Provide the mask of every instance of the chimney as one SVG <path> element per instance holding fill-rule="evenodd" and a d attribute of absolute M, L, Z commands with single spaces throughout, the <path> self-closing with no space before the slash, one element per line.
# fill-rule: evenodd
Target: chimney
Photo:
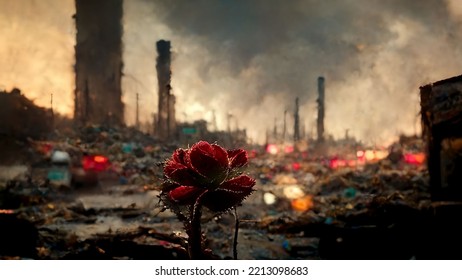
<path fill-rule="evenodd" d="M 77 31 L 75 53 L 76 60 L 75 65 L 75 104 L 74 117 L 81 124 L 89 123 L 104 124 L 115 124 L 120 125 L 124 123 L 124 117 L 121 86 L 122 66 L 122 30 L 123 0 L 101 0 L 97 1 L 87 0 L 75 0 L 76 13 L 74 17 Z"/>
<path fill-rule="evenodd" d="M 324 77 L 319 77 L 318 80 L 318 97 L 317 101 L 318 105 L 317 129 L 317 138 L 318 142 L 324 142 L 324 124 L 325 106 L 324 102 L 325 98 L 325 81 Z"/>

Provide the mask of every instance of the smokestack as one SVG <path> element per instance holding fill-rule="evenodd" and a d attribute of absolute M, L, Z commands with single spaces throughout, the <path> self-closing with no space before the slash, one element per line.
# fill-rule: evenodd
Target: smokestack
<path fill-rule="evenodd" d="M 283 142 L 285 141 L 286 137 L 286 116 L 288 111 L 286 108 L 284 111 L 284 117 L 283 130 L 283 134 L 282 138 Z"/>
<path fill-rule="evenodd" d="M 318 106 L 317 129 L 317 137 L 318 142 L 323 142 L 324 140 L 324 124 L 325 106 L 324 102 L 325 96 L 325 81 L 324 77 L 319 77 L 318 80 L 318 100 L 317 98 Z"/>
<path fill-rule="evenodd" d="M 299 99 L 300 98 L 296 97 L 295 102 L 294 120 L 294 142 L 299 141 L 300 139 L 300 132 L 299 115 Z"/>
<path fill-rule="evenodd" d="M 75 106 L 74 117 L 79 123 L 115 124 L 120 125 L 124 123 L 124 117 L 121 86 L 122 67 L 122 30 L 123 0 L 101 0 L 97 1 L 87 0 L 76 0 L 76 13 L 75 18 L 77 33 L 75 50 L 76 54 L 75 74 L 76 72 Z"/>
<path fill-rule="evenodd" d="M 161 40 L 156 43 L 158 56 L 156 66 L 158 81 L 158 104 L 157 127 L 157 135 L 160 140 L 166 140 L 173 136 L 176 124 L 175 115 L 175 98 L 171 93 L 171 51 L 170 53 L 171 46 L 170 41 Z"/>

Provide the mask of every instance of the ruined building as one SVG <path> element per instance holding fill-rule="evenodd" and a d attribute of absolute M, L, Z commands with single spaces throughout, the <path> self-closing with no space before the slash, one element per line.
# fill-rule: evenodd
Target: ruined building
<path fill-rule="evenodd" d="M 121 98 L 121 80 L 123 63 L 122 58 L 122 28 L 123 0 L 76 0 L 76 13 L 75 18 L 77 33 L 75 52 L 76 56 L 75 70 L 76 76 L 75 101 L 75 109 L 74 116 L 76 121 L 80 124 L 92 123 L 112 125 L 119 125 L 124 123 L 124 110 Z"/>
<path fill-rule="evenodd" d="M 325 106 L 324 102 L 325 98 L 325 81 L 324 77 L 319 77 L 318 80 L 318 100 L 317 98 L 318 106 L 317 127 L 317 138 L 318 142 L 323 142 L 324 140 L 324 124 Z"/>
<path fill-rule="evenodd" d="M 158 54 L 156 66 L 158 81 L 158 108 L 156 132 L 157 137 L 162 140 L 172 139 L 176 133 L 175 106 L 175 97 L 171 92 L 171 51 L 170 53 L 171 46 L 170 41 L 161 40 L 157 42 L 157 50 Z"/>
<path fill-rule="evenodd" d="M 299 99 L 300 98 L 296 97 L 295 102 L 294 121 L 294 142 L 296 142 L 300 140 L 300 128 L 299 109 Z"/>

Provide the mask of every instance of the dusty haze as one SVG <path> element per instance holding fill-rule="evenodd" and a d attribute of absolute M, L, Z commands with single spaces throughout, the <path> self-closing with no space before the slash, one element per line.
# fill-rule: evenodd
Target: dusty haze
<path fill-rule="evenodd" d="M 307 131 L 314 131 L 316 113 L 317 77 L 321 75 L 326 78 L 326 133 L 340 138 L 348 128 L 351 135 L 370 143 L 388 142 L 400 132 L 411 133 L 420 131 L 417 116 L 419 108 L 418 87 L 426 83 L 461 74 L 462 66 L 462 3 L 457 0 L 384 1 L 374 0 L 306 0 L 276 1 L 272 0 L 234 1 L 224 0 L 170 1 L 124 0 L 124 74 L 123 85 L 127 124 L 135 123 L 135 94 L 140 93 L 141 120 L 149 120 L 157 107 L 157 81 L 155 69 L 156 41 L 162 39 L 171 40 L 173 49 L 173 92 L 177 97 L 177 119 L 201 119 L 212 120 L 212 109 L 217 111 L 218 128 L 226 129 L 225 115 L 229 112 L 235 116 L 231 127 L 247 128 L 250 138 L 262 142 L 266 128 L 272 128 L 276 116 L 281 128 L 284 108 L 293 110 L 295 96 L 300 98 L 300 121 Z M 0 89 L 19 88 L 42 106 L 50 107 L 50 93 L 53 93 L 55 109 L 70 115 L 73 109 L 75 27 L 71 16 L 75 13 L 74 0 L 0 0 Z M 291 116 L 288 127 L 292 129 L 294 120 Z"/>

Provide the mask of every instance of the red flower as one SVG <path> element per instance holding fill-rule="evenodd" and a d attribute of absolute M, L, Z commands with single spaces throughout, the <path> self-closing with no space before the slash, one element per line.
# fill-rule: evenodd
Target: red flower
<path fill-rule="evenodd" d="M 168 194 L 167 198 L 172 202 L 182 205 L 190 204 L 194 204 L 196 200 L 201 194 L 205 193 L 202 199 L 202 203 L 211 210 L 219 212 L 224 211 L 243 201 L 246 197 L 252 193 L 255 180 L 246 175 L 240 175 L 240 168 L 244 166 L 248 163 L 247 151 L 240 149 L 227 151 L 218 145 L 209 143 L 205 141 L 200 141 L 192 146 L 190 149 L 177 149 L 169 160 L 164 164 L 164 173 L 169 181 L 168 187 L 163 188 Z"/>

